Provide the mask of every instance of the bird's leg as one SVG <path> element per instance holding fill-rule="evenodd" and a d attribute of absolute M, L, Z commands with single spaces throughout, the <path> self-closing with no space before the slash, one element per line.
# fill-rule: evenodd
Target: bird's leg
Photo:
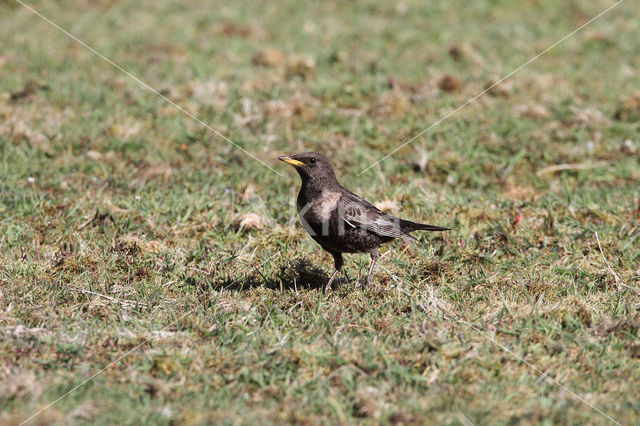
<path fill-rule="evenodd" d="M 370 252 L 371 257 L 371 261 L 365 283 L 366 286 L 370 286 L 371 284 L 370 278 L 376 262 L 378 257 L 378 252 L 377 248 Z"/>
<path fill-rule="evenodd" d="M 324 294 L 329 293 L 327 292 L 331 290 L 332 281 L 333 282 L 339 271 L 338 269 L 335 269 L 329 280 L 324 289 Z"/>
<path fill-rule="evenodd" d="M 332 255 L 334 259 L 334 263 L 335 269 L 328 282 L 325 287 L 324 292 L 327 293 L 330 289 L 331 291 L 331 286 L 338 273 L 342 267 L 343 265 L 343 261 L 342 254 L 337 252 L 331 252 Z"/>

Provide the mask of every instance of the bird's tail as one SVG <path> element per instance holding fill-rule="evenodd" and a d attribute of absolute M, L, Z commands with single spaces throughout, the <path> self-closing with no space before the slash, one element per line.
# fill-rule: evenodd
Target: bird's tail
<path fill-rule="evenodd" d="M 417 223 L 402 219 L 400 221 L 400 225 L 404 232 L 409 232 L 417 230 L 438 231 L 446 231 L 451 229 L 449 228 L 432 225 Z"/>

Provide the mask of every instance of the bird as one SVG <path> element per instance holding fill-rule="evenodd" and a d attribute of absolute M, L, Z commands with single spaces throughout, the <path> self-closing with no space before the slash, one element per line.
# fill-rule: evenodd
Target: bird
<path fill-rule="evenodd" d="M 447 231 L 451 228 L 413 222 L 386 214 L 367 201 L 342 186 L 338 181 L 330 161 L 325 155 L 315 152 L 304 152 L 289 156 L 280 156 L 279 160 L 292 165 L 300 176 L 302 182 L 296 203 L 299 219 L 304 228 L 321 247 L 332 255 L 334 262 L 334 270 L 324 290 L 325 294 L 331 290 L 332 284 L 344 264 L 343 253 L 370 253 L 371 260 L 364 286 L 371 286 L 371 275 L 379 255 L 378 249 L 381 244 L 400 238 L 406 242 L 417 241 L 409 233 L 416 230 L 437 231 Z"/>

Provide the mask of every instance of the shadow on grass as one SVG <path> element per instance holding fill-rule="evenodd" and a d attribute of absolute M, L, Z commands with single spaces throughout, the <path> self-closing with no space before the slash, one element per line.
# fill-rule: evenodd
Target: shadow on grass
<path fill-rule="evenodd" d="M 258 287 L 262 287 L 279 290 L 302 289 L 323 289 L 328 281 L 329 277 L 322 268 L 315 266 L 310 262 L 303 258 L 297 258 L 289 261 L 285 264 L 281 266 L 280 271 L 271 275 L 267 275 L 261 272 L 257 268 L 251 273 L 241 277 L 229 277 L 226 279 L 215 283 L 214 287 L 232 290 L 244 290 Z"/>

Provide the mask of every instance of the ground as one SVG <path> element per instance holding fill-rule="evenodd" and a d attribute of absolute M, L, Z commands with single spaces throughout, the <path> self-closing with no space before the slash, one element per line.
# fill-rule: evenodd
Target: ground
<path fill-rule="evenodd" d="M 151 91 L 13 0 L 0 5 L 0 423 L 17 424 L 42 410 L 30 423 L 164 424 L 173 423 L 412 423 L 463 424 L 638 423 L 640 414 L 640 254 L 640 59 L 638 3 L 626 0 L 551 50 L 544 50 L 613 4 L 614 0 L 429 2 L 273 2 L 31 1 L 30 6 L 157 91 Z M 366 255 L 347 255 L 345 274 L 326 297 L 319 290 L 330 274 L 333 260 L 305 234 L 295 217 L 294 203 L 299 177 L 277 156 L 312 149 L 329 155 L 344 186 L 404 218 L 454 228 L 443 234 L 416 233 L 418 244 L 393 243 L 383 248 L 372 288 L 360 288 L 368 262 Z M 362 174 L 367 167 L 490 86 L 486 93 Z M 497 86 L 491 86 L 538 54 L 542 55 Z"/>

